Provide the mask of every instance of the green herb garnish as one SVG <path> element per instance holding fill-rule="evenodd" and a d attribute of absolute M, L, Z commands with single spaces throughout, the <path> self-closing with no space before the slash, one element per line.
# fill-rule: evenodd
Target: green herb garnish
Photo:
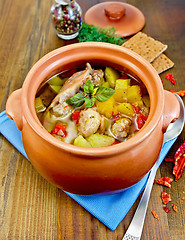
<path fill-rule="evenodd" d="M 84 93 L 78 93 L 76 94 L 72 97 L 66 100 L 66 103 L 71 106 L 74 107 L 79 107 L 85 103 L 85 107 L 88 108 L 92 107 L 94 104 L 96 99 L 101 102 L 104 102 L 108 100 L 115 92 L 115 90 L 111 88 L 109 88 L 102 86 L 98 87 L 96 91 L 94 91 L 94 87 L 93 84 L 89 78 L 84 85 Z"/>
<path fill-rule="evenodd" d="M 78 36 L 78 41 L 81 42 L 89 42 L 94 41 L 103 42 L 107 42 L 112 43 L 117 45 L 121 45 L 126 41 L 122 36 L 115 34 L 115 30 L 116 31 L 114 27 L 110 27 L 102 28 L 96 27 L 92 25 L 87 24 L 83 22 L 82 25 L 82 27 Z"/>

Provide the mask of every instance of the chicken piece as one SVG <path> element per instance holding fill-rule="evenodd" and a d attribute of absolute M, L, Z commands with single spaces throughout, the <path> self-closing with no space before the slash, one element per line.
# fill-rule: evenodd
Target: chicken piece
<path fill-rule="evenodd" d="M 86 78 L 90 73 L 91 70 L 90 69 L 86 69 L 86 70 L 74 73 L 65 83 L 58 94 L 57 95 L 53 100 L 49 108 L 52 108 L 56 106 L 57 105 L 61 105 L 64 101 L 73 96 L 79 91 L 80 87 L 84 84 L 87 79 Z"/>
<path fill-rule="evenodd" d="M 92 79 L 93 85 L 98 86 L 99 86 L 103 79 L 104 74 L 103 70 L 99 69 L 100 70 L 94 70 L 92 75 Z"/>
<path fill-rule="evenodd" d="M 86 68 L 84 71 L 80 71 L 75 73 L 67 80 L 63 86 L 60 91 L 50 104 L 49 109 L 53 108 L 53 113 L 58 115 L 63 112 L 66 112 L 61 109 L 64 102 L 65 101 L 69 98 L 75 95 L 88 79 L 92 80 L 93 84 L 95 85 L 99 85 L 103 77 L 103 71 L 101 70 L 93 70 L 90 64 L 88 63 L 86 64 Z"/>
<path fill-rule="evenodd" d="M 104 73 L 102 69 L 95 70 L 90 67 L 92 66 L 88 63 L 85 65 L 88 67 L 86 68 L 90 70 L 90 74 L 86 76 L 84 83 L 85 82 L 89 79 L 90 81 L 91 79 L 91 81 L 95 87 L 100 86 L 101 83 L 103 79 Z M 83 85 L 81 88 L 83 89 Z"/>
<path fill-rule="evenodd" d="M 128 133 L 129 133 L 131 124 L 131 120 L 127 118 L 121 118 L 115 122 L 112 126 L 111 130 L 112 134 L 116 137 L 115 138 L 122 140 L 126 137 L 127 137 Z"/>
<path fill-rule="evenodd" d="M 92 134 L 96 133 L 101 123 L 101 117 L 99 113 L 94 110 L 90 108 L 89 109 L 80 111 L 80 115 L 78 125 L 78 130 L 79 134 L 85 136 L 83 137 L 87 137 L 91 135 Z"/>

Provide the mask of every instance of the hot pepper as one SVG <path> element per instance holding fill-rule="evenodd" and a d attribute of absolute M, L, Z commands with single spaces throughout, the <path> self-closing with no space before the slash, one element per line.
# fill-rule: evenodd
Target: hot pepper
<path fill-rule="evenodd" d="M 175 160 L 174 163 L 175 164 L 173 169 L 173 173 L 175 176 L 175 181 L 176 181 L 181 177 L 185 167 L 185 141 L 178 149 L 175 154 L 174 159 Z"/>
<path fill-rule="evenodd" d="M 175 204 L 171 203 L 173 210 L 173 211 L 177 212 L 177 206 Z"/>
<path fill-rule="evenodd" d="M 171 211 L 168 207 L 164 206 L 163 207 L 164 211 L 167 213 L 171 212 Z"/>
<path fill-rule="evenodd" d="M 170 202 L 168 201 L 172 201 L 171 200 L 170 194 L 167 194 L 166 191 L 163 190 L 162 194 L 161 195 L 162 200 L 163 204 L 166 204 Z"/>
<path fill-rule="evenodd" d="M 158 184 L 166 186 L 170 188 L 171 188 L 171 183 L 173 180 L 174 179 L 165 176 L 163 177 L 162 177 L 158 180 L 157 181 Z"/>
<path fill-rule="evenodd" d="M 159 222 L 159 217 L 156 212 L 152 211 L 150 212 L 153 214 L 154 218 L 156 218 Z"/>
<path fill-rule="evenodd" d="M 182 97 L 184 97 L 185 95 L 185 90 L 176 91 L 174 90 L 170 90 L 170 92 L 174 93 Z"/>
<path fill-rule="evenodd" d="M 168 74 L 164 77 L 171 82 L 171 83 L 175 85 L 176 83 L 176 82 L 172 74 Z"/>

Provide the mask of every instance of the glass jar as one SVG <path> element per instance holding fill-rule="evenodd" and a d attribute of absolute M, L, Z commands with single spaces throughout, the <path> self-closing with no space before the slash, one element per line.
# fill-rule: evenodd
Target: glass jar
<path fill-rule="evenodd" d="M 82 25 L 82 13 L 81 9 L 79 5 L 76 1 L 72 0 L 55 0 L 56 3 L 52 5 L 51 9 L 52 21 L 57 34 L 60 38 L 67 40 L 73 39 L 78 36 L 80 29 Z"/>

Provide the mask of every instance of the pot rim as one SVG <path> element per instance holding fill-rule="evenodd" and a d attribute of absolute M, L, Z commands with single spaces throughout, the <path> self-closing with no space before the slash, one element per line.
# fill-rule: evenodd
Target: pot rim
<path fill-rule="evenodd" d="M 146 139 L 148 135 L 152 133 L 161 119 L 163 111 L 164 105 L 164 92 L 162 83 L 160 78 L 158 74 L 151 64 L 139 55 L 129 49 L 119 46 L 108 43 L 96 42 L 86 42 L 84 43 L 76 43 L 59 48 L 52 51 L 44 56 L 38 61 L 34 65 L 29 72 L 26 77 L 22 87 L 21 102 L 23 114 L 24 118 L 32 129 L 42 138 L 56 147 L 68 152 L 72 152 L 74 154 L 86 156 L 90 157 L 90 156 L 94 157 L 98 156 L 99 158 L 112 155 L 118 154 L 121 152 L 127 151 Z M 114 145 L 105 147 L 93 148 L 87 148 L 75 146 L 61 141 L 55 138 L 43 127 L 38 118 L 35 111 L 34 104 L 35 95 L 40 85 L 53 69 L 57 69 L 62 62 L 60 56 L 61 54 L 65 53 L 71 53 L 76 50 L 78 56 L 85 48 L 84 52 L 87 51 L 87 47 L 90 49 L 96 48 L 101 51 L 106 50 L 119 52 L 120 55 L 125 54 L 130 57 L 133 61 L 131 64 L 128 60 L 123 60 L 128 64 L 127 68 L 135 73 L 142 81 L 144 79 L 139 76 L 145 72 L 145 80 L 147 75 L 151 75 L 155 84 L 155 93 L 152 86 L 146 84 L 147 90 L 149 94 L 151 100 L 151 104 L 150 111 L 148 118 L 143 127 L 136 135 L 129 139 L 124 142 Z M 31 81 L 34 75 L 40 71 L 40 81 L 34 81 L 32 84 Z M 138 66 L 134 65 L 134 62 L 144 67 L 144 71 L 139 70 Z M 65 56 L 68 62 L 72 60 L 70 54 L 67 56 L 69 57 Z M 139 72 L 134 72 L 133 69 L 135 66 Z M 155 103 L 156 99 L 160 104 Z M 34 98 L 30 99 L 30 94 Z M 87 61 L 89 60 L 84 59 L 83 62 Z M 54 58 L 57 61 L 53 61 Z M 110 64 L 112 62 L 109 60 Z"/>

